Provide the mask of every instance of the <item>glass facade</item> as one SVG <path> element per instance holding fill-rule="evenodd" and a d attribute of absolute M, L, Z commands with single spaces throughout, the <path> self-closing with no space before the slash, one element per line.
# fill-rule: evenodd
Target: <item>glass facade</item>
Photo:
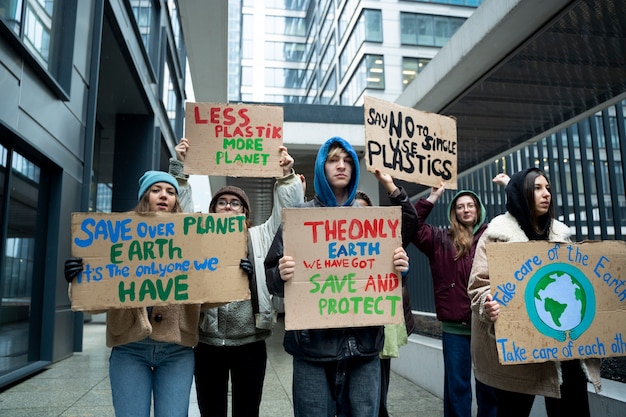
<path fill-rule="evenodd" d="M 425 58 L 415 58 L 403 57 L 402 62 L 402 70 L 403 88 L 406 88 L 417 76 L 425 67 L 430 60 Z"/>
<path fill-rule="evenodd" d="M 239 19 L 240 23 L 241 46 L 229 44 L 229 75 L 241 71 L 241 77 L 229 76 L 229 101 L 272 102 L 276 96 L 281 103 L 288 97 L 292 103 L 359 105 L 365 91 L 374 88 L 381 99 L 393 101 L 423 67 L 449 39 L 470 15 L 477 1 L 437 2 L 426 6 L 417 2 L 398 0 L 393 7 L 377 8 L 378 3 L 353 0 L 298 1 L 286 6 L 286 2 L 276 1 L 259 4 L 249 0 L 231 0 L 229 21 Z M 388 68 L 368 64 L 366 57 L 370 55 L 381 55 Z M 439 14 L 418 13 L 424 10 L 434 10 Z M 385 83 L 385 72 L 390 76 Z M 331 72 L 336 79 L 329 80 Z M 401 39 L 396 35 L 400 29 Z"/>
<path fill-rule="evenodd" d="M 1 269 L 0 284 L 0 376 L 40 360 L 39 341 L 42 320 L 41 307 L 33 302 L 42 296 L 42 263 L 46 240 L 45 227 L 47 214 L 42 202 L 42 172 L 40 166 L 14 150 L 0 145 L 0 221 L 3 225 L 0 234 L 0 265 Z"/>
<path fill-rule="evenodd" d="M 76 7 L 75 0 L 0 0 L 0 24 L 5 25 L 14 36 L 18 39 L 20 44 L 27 52 L 24 57 L 33 60 L 45 71 L 46 75 L 52 77 L 61 88 L 66 95 L 70 87 L 70 78 L 72 51 L 60 47 L 66 39 L 74 37 L 75 22 L 63 20 L 66 15 L 72 16 Z M 51 86 L 56 89 L 56 85 Z"/>
<path fill-rule="evenodd" d="M 401 13 L 400 23 L 401 35 L 401 41 L 403 45 L 412 45 L 442 47 L 466 20 L 465 18 L 442 16 L 408 13 Z"/>

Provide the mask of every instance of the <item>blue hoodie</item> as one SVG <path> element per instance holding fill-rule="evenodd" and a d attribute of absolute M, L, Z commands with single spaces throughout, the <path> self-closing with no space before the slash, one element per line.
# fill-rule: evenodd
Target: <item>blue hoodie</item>
<path fill-rule="evenodd" d="M 354 163 L 354 167 L 349 185 L 349 196 L 342 206 L 350 206 L 353 204 L 360 178 L 360 171 L 358 161 L 358 157 L 354 149 L 351 144 L 341 137 L 332 137 L 325 142 L 320 148 L 316 158 L 314 174 L 314 183 L 315 197 L 323 206 L 330 207 L 337 207 L 338 203 L 325 175 L 325 165 L 331 145 L 338 144 L 352 157 Z"/>

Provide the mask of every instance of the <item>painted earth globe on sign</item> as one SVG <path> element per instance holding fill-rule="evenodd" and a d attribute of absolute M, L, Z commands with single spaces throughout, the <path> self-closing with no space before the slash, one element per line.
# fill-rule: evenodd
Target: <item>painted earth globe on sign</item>
<path fill-rule="evenodd" d="M 567 331 L 573 329 L 581 323 L 586 309 L 586 294 L 580 282 L 566 273 L 553 272 L 542 277 L 537 283 L 534 290 L 535 307 L 537 314 L 542 322 L 550 328 L 559 331 Z"/>

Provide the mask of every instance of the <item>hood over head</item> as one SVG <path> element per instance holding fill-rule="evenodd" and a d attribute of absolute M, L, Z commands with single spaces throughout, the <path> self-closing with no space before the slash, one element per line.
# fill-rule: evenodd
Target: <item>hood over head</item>
<path fill-rule="evenodd" d="M 478 203 L 479 209 L 480 210 L 479 217 L 472 231 L 473 235 L 477 232 L 486 219 L 486 210 L 479 196 L 474 192 L 470 190 L 459 190 L 454 196 L 450 202 L 448 206 L 448 220 L 450 221 L 455 214 L 454 207 L 458 198 L 465 195 L 469 195 L 473 197 Z"/>
<path fill-rule="evenodd" d="M 327 180 L 325 173 L 325 164 L 331 145 L 338 144 L 352 157 L 354 164 L 352 175 L 349 184 L 349 194 L 347 199 L 341 206 L 350 206 L 353 204 L 360 178 L 360 174 L 358 157 L 352 145 L 344 139 L 340 137 L 332 137 L 325 142 L 319 149 L 316 159 L 314 173 L 314 188 L 317 199 L 323 204 L 328 207 L 337 207 L 338 205 L 336 198 Z"/>
<path fill-rule="evenodd" d="M 551 219 L 549 213 L 539 217 L 538 222 L 540 228 L 543 232 L 543 235 L 539 235 L 533 228 L 530 221 L 530 217 L 531 209 L 528 204 L 525 194 L 524 185 L 526 177 L 531 171 L 536 171 L 543 176 L 543 172 L 537 168 L 533 167 L 519 171 L 511 176 L 510 180 L 505 189 L 507 197 L 506 208 L 509 213 L 515 218 L 526 235 L 531 240 L 545 239 L 547 237 L 551 223 Z M 553 199 L 550 203 L 553 204 Z"/>

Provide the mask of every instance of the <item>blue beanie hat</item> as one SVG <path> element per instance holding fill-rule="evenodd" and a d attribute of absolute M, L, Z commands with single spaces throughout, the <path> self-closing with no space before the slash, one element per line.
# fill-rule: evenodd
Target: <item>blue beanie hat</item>
<path fill-rule="evenodd" d="M 154 184 L 159 182 L 163 182 L 167 183 L 171 185 L 175 188 L 177 194 L 179 194 L 179 189 L 177 181 L 173 176 L 165 172 L 161 171 L 146 171 L 139 180 L 138 200 L 140 200 L 145 192 Z"/>

